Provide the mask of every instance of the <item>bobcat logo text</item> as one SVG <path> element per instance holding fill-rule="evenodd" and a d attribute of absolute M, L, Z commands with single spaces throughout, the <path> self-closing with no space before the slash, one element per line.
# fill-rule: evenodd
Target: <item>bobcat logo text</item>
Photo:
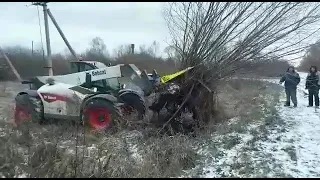
<path fill-rule="evenodd" d="M 97 70 L 99 71 L 94 71 L 92 72 L 92 76 L 102 75 L 106 74 L 106 70 Z"/>

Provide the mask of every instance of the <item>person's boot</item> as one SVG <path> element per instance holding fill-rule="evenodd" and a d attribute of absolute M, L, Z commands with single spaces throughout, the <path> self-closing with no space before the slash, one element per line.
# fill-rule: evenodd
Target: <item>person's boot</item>
<path fill-rule="evenodd" d="M 308 105 L 307 107 L 314 107 L 312 105 Z"/>
<path fill-rule="evenodd" d="M 291 105 L 287 103 L 283 105 L 286 107 L 289 107 Z"/>
<path fill-rule="evenodd" d="M 317 106 L 314 108 L 319 109 L 319 106 Z"/>
<path fill-rule="evenodd" d="M 297 103 L 296 105 L 295 103 L 293 107 L 296 108 L 297 107 Z"/>

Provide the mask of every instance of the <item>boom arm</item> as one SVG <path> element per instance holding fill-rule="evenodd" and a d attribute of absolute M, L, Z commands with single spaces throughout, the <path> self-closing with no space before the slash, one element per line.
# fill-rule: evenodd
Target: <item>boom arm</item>
<path fill-rule="evenodd" d="M 86 73 L 88 73 L 91 75 L 91 79 L 94 83 L 94 81 L 98 81 L 104 79 L 118 78 L 121 77 L 121 73 L 120 66 L 118 65 L 115 66 L 98 69 L 90 70 L 91 71 L 86 71 L 75 73 L 65 75 L 53 76 L 38 76 L 37 78 L 42 82 L 45 84 L 46 84 L 47 79 L 50 78 L 57 82 L 59 82 L 74 85 L 80 85 L 86 82 Z"/>

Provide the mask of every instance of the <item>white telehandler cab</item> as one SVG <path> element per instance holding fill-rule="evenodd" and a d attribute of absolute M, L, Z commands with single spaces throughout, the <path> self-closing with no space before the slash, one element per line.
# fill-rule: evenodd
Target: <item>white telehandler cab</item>
<path fill-rule="evenodd" d="M 15 114 L 15 124 L 18 125 L 27 120 L 36 121 L 41 123 L 50 118 L 57 119 L 74 120 L 88 125 L 94 129 L 106 129 L 114 122 L 113 118 L 136 109 L 141 119 L 145 113 L 146 108 L 143 96 L 147 96 L 152 92 L 154 79 L 160 77 L 156 74 L 149 76 L 145 71 L 140 72 L 136 66 L 132 64 L 123 64 L 109 67 L 100 62 L 90 61 L 80 61 L 71 62 L 71 72 L 65 75 L 51 76 L 40 76 L 32 78 L 28 81 L 23 81 L 22 84 L 29 84 L 29 89 L 18 93 L 15 99 L 16 103 Z M 33 2 L 32 5 L 42 6 L 44 14 L 47 54 L 46 61 L 49 75 L 53 75 L 52 67 L 48 17 L 50 18 L 73 56 L 79 61 L 78 57 L 65 36 L 51 12 L 47 7 L 47 2 Z"/>
<path fill-rule="evenodd" d="M 57 119 L 74 120 L 90 127 L 96 130 L 104 130 L 112 125 L 113 119 L 133 111 L 138 111 L 139 118 L 143 118 L 146 108 L 144 97 L 150 94 L 153 87 L 149 78 L 156 75 L 148 76 L 145 71 L 141 72 L 134 64 L 121 64 L 109 67 L 100 62 L 86 61 L 76 61 L 71 63 L 71 74 L 52 76 L 40 76 L 32 78 L 28 81 L 24 81 L 21 83 L 30 85 L 30 89 L 18 93 L 16 97 L 15 120 L 15 124 L 19 125 L 24 121 L 32 120 L 42 124 L 47 119 Z"/>

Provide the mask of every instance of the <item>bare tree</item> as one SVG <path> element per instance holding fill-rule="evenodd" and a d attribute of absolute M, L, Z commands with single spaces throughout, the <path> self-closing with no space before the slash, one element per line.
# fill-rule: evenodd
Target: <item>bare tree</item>
<path fill-rule="evenodd" d="M 317 41 L 317 42 L 311 45 L 306 52 L 299 66 L 299 69 L 303 71 L 309 71 L 310 66 L 315 66 L 320 67 L 320 41 Z"/>
<path fill-rule="evenodd" d="M 100 55 L 109 56 L 107 51 L 106 46 L 103 40 L 99 37 L 95 37 L 95 39 L 94 37 L 90 43 L 91 46 L 89 50 L 88 51 L 92 53 L 98 54 Z"/>
<path fill-rule="evenodd" d="M 179 67 L 179 55 L 173 46 L 168 46 L 164 49 L 164 53 L 166 54 L 167 61 L 172 61 L 172 63 L 176 66 L 174 67 Z"/>
<path fill-rule="evenodd" d="M 166 18 L 173 40 L 173 45 L 182 57 L 181 60 L 185 66 L 196 65 L 200 63 L 209 63 L 215 67 L 220 69 L 224 74 L 228 74 L 233 69 L 227 68 L 231 65 L 238 67 L 239 62 L 252 60 L 252 57 L 269 55 L 271 53 L 276 53 L 279 58 L 305 50 L 302 47 L 294 48 L 316 31 L 309 31 L 311 26 L 319 22 L 320 8 L 318 3 L 280 2 L 184 2 L 182 3 L 170 3 L 165 12 Z M 297 37 L 299 33 L 304 35 Z"/>
<path fill-rule="evenodd" d="M 279 58 L 284 58 L 290 55 L 299 53 L 305 50 L 303 43 L 308 43 L 312 37 L 318 32 L 319 28 L 314 28 L 319 22 L 320 12 L 319 3 L 296 2 L 173 2 L 166 5 L 164 13 L 172 39 L 172 45 L 179 54 L 182 67 L 192 66 L 196 66 L 195 71 L 196 73 L 192 75 L 196 79 L 202 79 L 204 84 L 214 90 L 217 80 L 232 74 L 248 62 L 260 59 L 271 54 L 275 55 Z M 199 109 L 207 110 L 207 113 L 204 118 L 209 118 L 213 101 L 207 102 L 209 95 L 204 93 L 204 99 Z"/>
<path fill-rule="evenodd" d="M 152 56 L 150 57 L 155 57 L 154 47 L 151 46 L 147 47 L 145 46 L 147 45 L 140 45 L 139 48 L 139 54 L 148 55 Z"/>
<path fill-rule="evenodd" d="M 84 56 L 85 56 L 85 59 L 99 61 L 105 63 L 109 63 L 110 61 L 109 54 L 107 50 L 106 46 L 103 40 L 99 37 L 94 37 L 90 43 L 90 48 L 88 49 L 87 50 Z"/>
<path fill-rule="evenodd" d="M 119 46 L 115 49 L 113 51 L 114 56 L 117 58 L 127 55 L 131 54 L 131 49 L 130 45 L 121 45 Z"/>

